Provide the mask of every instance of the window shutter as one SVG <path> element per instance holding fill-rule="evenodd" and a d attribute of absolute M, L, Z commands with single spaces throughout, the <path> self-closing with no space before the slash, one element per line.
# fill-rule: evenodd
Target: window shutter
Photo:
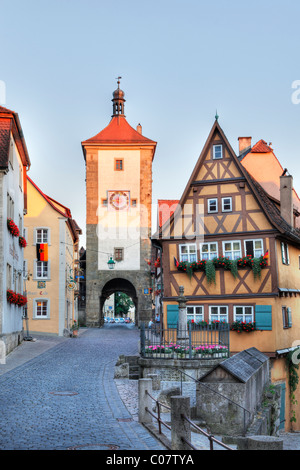
<path fill-rule="evenodd" d="M 286 264 L 286 260 L 285 253 L 284 244 L 285 243 L 281 242 L 281 246 L 282 262 L 284 264 Z"/>
<path fill-rule="evenodd" d="M 167 305 L 167 328 L 174 329 L 172 328 L 177 328 L 178 319 L 179 313 L 179 309 L 178 305 Z"/>
<path fill-rule="evenodd" d="M 255 308 L 255 316 L 256 328 L 259 330 L 272 330 L 272 306 L 270 305 L 256 305 Z"/>
<path fill-rule="evenodd" d="M 287 308 L 288 323 L 288 327 L 292 327 L 292 312 L 290 307 Z"/>

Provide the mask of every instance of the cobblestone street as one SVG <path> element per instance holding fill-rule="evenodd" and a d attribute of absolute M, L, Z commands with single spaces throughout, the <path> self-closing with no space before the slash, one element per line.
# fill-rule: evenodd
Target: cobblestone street
<path fill-rule="evenodd" d="M 137 329 L 114 325 L 98 329 L 81 329 L 79 338 L 66 338 L 36 335 L 33 342 L 24 342 L 6 357 L 6 364 L 0 364 L 0 414 L 1 418 L 0 437 L 0 450 L 133 450 L 165 451 L 165 447 L 138 422 L 138 382 L 126 379 L 114 379 L 114 366 L 120 354 L 135 355 L 138 351 L 139 333 Z M 300 450 L 300 433 L 283 433 L 284 450 Z M 192 442 L 200 450 L 209 450 L 208 439 L 197 433 L 193 433 Z M 184 386 L 183 394 L 194 395 L 187 382 Z M 162 383 L 163 388 L 176 384 Z"/>
<path fill-rule="evenodd" d="M 24 343 L 8 356 L 5 365 L 0 365 L 0 413 L 1 417 L 0 450 L 65 450 L 69 449 L 106 450 L 159 450 L 164 448 L 144 427 L 134 420 L 121 399 L 114 381 L 114 366 L 119 355 L 124 354 L 132 355 L 137 353 L 139 334 L 137 329 L 111 328 L 81 330 L 79 338 L 56 338 L 35 336 L 36 342 Z M 30 357 L 36 351 L 36 357 Z M 22 364 L 25 358 L 30 360 Z"/>

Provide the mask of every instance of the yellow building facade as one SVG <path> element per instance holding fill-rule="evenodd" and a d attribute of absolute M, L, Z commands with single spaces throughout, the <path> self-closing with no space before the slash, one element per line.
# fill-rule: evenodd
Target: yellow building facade
<path fill-rule="evenodd" d="M 78 321 L 76 269 L 78 257 L 78 244 L 81 231 L 72 217 L 71 210 L 44 194 L 32 180 L 28 177 L 28 210 L 24 220 L 25 229 L 24 233 L 27 243 L 24 253 L 24 265 L 23 274 L 28 300 L 27 307 L 28 327 L 30 334 L 35 333 L 50 334 L 62 336 L 68 333 L 74 321 Z"/>
<path fill-rule="evenodd" d="M 230 353 L 234 354 L 248 348 L 255 347 L 271 359 L 271 380 L 282 389 L 281 428 L 300 430 L 300 410 L 295 404 L 295 398 L 300 400 L 299 388 L 292 393 L 287 365 L 287 356 L 300 341 L 300 231 L 294 223 L 293 206 L 287 202 L 294 200 L 291 176 L 283 175 L 280 188 L 281 201 L 274 201 L 244 167 L 234 152 L 216 118 L 212 129 L 183 194 L 174 212 L 154 236 L 155 244 L 161 247 L 161 264 L 163 283 L 162 305 L 163 323 L 165 328 L 177 322 L 179 287 L 183 286 L 187 304 L 188 319 L 197 322 L 228 322 L 231 328 L 242 322 L 254 327 L 249 332 L 230 329 Z M 290 215 L 288 222 L 285 213 Z"/>

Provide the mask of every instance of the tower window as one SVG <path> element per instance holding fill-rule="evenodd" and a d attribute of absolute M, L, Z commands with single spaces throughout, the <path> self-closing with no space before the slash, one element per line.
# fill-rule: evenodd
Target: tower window
<path fill-rule="evenodd" d="M 124 258 L 124 249 L 122 248 L 115 248 L 114 251 L 114 260 L 118 262 L 123 260 Z"/>
<path fill-rule="evenodd" d="M 115 162 L 115 170 L 118 171 L 122 171 L 124 168 L 124 164 L 123 159 L 116 159 Z"/>

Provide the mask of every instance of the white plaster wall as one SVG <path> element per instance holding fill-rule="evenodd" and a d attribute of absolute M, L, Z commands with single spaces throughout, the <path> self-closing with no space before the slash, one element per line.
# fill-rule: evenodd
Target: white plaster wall
<path fill-rule="evenodd" d="M 100 150 L 98 153 L 98 222 L 97 232 L 98 238 L 98 253 L 94 253 L 98 258 L 98 270 L 109 270 L 107 263 L 110 256 L 114 256 L 114 248 L 124 248 L 124 260 L 116 263 L 116 268 L 121 271 L 124 270 L 140 270 L 140 208 L 139 204 L 140 194 L 140 150 Z M 130 191 L 130 200 L 137 199 L 137 207 L 133 208 L 131 207 L 125 211 L 118 211 L 110 210 L 102 206 L 102 200 L 107 198 L 107 191 Z M 122 159 L 124 164 L 124 170 L 120 171 L 115 171 L 114 167 L 116 159 Z"/>
<path fill-rule="evenodd" d="M 8 262 L 12 268 L 12 276 L 15 268 L 17 273 L 22 271 L 23 267 L 24 251 L 19 245 L 18 237 L 13 237 L 7 229 L 7 194 L 10 194 L 14 202 L 14 212 L 13 219 L 20 230 L 20 235 L 23 235 L 24 219 L 23 221 L 24 201 L 23 187 L 20 187 L 20 180 L 23 186 L 23 180 L 20 176 L 20 167 L 22 168 L 21 160 L 13 138 L 11 138 L 11 145 L 13 168 L 9 163 L 9 170 L 3 179 L 2 195 L 3 207 L 3 227 L 0 228 L 3 230 L 3 250 L 4 254 L 3 259 L 3 281 L 2 285 L 3 303 L 2 334 L 8 334 L 14 332 L 21 331 L 23 325 L 22 318 L 23 308 L 9 304 L 6 300 L 6 291 L 8 287 L 6 276 L 6 267 Z M 21 284 L 21 290 L 15 289 L 12 281 L 12 290 L 16 290 L 23 295 L 23 277 Z M 19 215 L 22 220 L 21 227 L 19 221 Z"/>

